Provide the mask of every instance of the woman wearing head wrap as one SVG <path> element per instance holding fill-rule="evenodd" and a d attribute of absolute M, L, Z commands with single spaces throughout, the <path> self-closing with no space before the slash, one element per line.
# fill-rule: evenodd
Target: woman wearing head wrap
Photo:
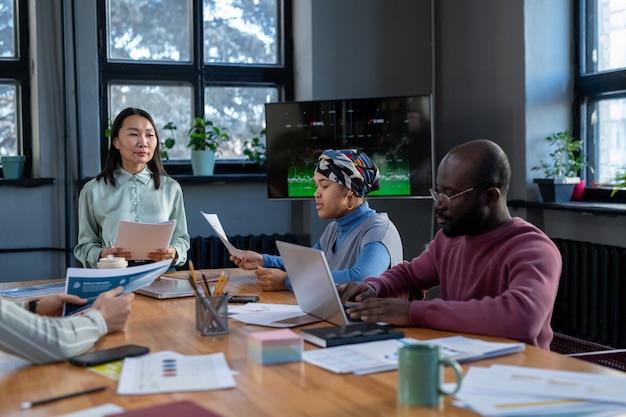
<path fill-rule="evenodd" d="M 386 213 L 378 213 L 369 207 L 365 197 L 369 192 L 379 189 L 379 170 L 365 153 L 352 149 L 343 150 L 325 150 L 319 158 L 313 179 L 316 185 L 315 200 L 319 218 L 334 220 L 327 227 L 314 247 L 324 252 L 336 283 L 355 282 L 362 282 L 364 278 L 378 275 L 391 267 L 403 261 L 401 237 Z M 254 269 L 262 289 L 267 291 L 291 289 L 281 257 L 248 251 L 244 258 L 230 257 L 242 269 Z"/>

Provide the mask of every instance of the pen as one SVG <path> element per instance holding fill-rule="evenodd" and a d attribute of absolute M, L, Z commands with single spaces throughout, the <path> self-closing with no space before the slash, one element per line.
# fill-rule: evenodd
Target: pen
<path fill-rule="evenodd" d="M 101 391 L 105 390 L 109 387 L 105 386 L 98 387 L 73 393 L 63 395 L 35 401 L 31 402 L 23 402 L 20 407 L 23 409 L 28 409 L 32 407 L 48 403 L 83 395 Z"/>

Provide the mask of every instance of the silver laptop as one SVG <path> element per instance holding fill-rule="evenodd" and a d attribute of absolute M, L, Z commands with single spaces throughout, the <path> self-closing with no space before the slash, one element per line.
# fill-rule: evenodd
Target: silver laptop
<path fill-rule="evenodd" d="M 136 290 L 133 292 L 140 294 L 159 299 L 167 299 L 185 297 L 194 296 L 194 292 L 189 283 L 186 279 L 169 278 L 163 276 L 159 279 L 154 281 L 149 285 Z"/>
<path fill-rule="evenodd" d="M 323 252 L 312 248 L 279 241 L 275 241 L 282 259 L 300 309 L 308 314 L 282 320 L 278 323 L 291 323 L 295 325 L 301 325 L 324 320 L 337 325 L 345 325 L 350 323 L 332 277 L 331 272 Z"/>

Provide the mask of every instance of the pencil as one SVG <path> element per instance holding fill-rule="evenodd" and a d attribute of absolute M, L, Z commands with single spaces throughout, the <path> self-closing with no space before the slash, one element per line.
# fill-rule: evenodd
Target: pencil
<path fill-rule="evenodd" d="M 223 294 L 222 293 L 228 281 L 229 277 L 229 273 L 222 271 L 215 289 L 214 294 L 215 296 L 219 296 Z"/>
<path fill-rule="evenodd" d="M 193 263 L 190 259 L 189 261 L 189 267 L 191 275 L 196 286 L 197 288 L 197 281 L 194 268 L 193 265 Z"/>
<path fill-rule="evenodd" d="M 31 402 L 23 402 L 20 407 L 23 409 L 28 409 L 32 407 L 57 401 L 65 399 L 73 398 L 74 397 L 88 394 L 105 390 L 109 387 L 105 386 L 101 386 L 94 388 L 90 389 L 72 393 Z"/>

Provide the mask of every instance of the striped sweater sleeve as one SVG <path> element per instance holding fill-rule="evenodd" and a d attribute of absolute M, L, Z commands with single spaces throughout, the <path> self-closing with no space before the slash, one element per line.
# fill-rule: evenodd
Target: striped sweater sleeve
<path fill-rule="evenodd" d="M 107 333 L 107 327 L 103 317 L 97 310 L 90 310 L 81 316 L 63 317 L 43 317 L 25 310 L 15 303 L 0 298 L 0 349 L 6 352 L 36 363 L 47 363 L 60 361 L 64 359 L 87 351 L 99 338 Z"/>

